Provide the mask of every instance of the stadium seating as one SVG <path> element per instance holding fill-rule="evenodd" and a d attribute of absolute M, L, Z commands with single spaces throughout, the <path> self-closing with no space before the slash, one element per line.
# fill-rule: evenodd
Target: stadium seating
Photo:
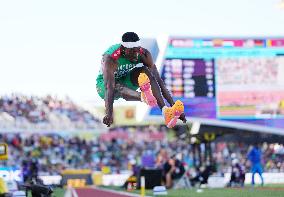
<path fill-rule="evenodd" d="M 0 97 L 0 129 L 23 129 L 46 130 L 65 130 L 88 129 L 92 129 L 98 127 L 100 123 L 99 119 L 89 112 L 76 104 L 70 99 L 66 98 L 62 100 L 55 97 L 49 96 L 44 97 L 30 96 L 20 95 L 16 94 L 12 94 L 12 95 Z"/>

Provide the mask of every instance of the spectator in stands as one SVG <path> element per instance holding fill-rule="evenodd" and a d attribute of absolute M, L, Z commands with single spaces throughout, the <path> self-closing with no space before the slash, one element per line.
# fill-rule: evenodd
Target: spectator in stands
<path fill-rule="evenodd" d="M 29 179 L 30 172 L 28 163 L 25 159 L 22 163 L 22 167 L 23 179 L 24 182 L 27 182 Z"/>
<path fill-rule="evenodd" d="M 142 161 L 142 167 L 145 168 L 154 168 L 155 166 L 155 157 L 152 150 L 148 150 L 144 151 L 144 152 L 141 159 Z"/>
<path fill-rule="evenodd" d="M 164 177 L 167 189 L 173 187 L 174 181 L 180 179 L 183 175 L 185 173 L 185 169 L 183 163 L 179 160 L 177 159 L 175 155 L 173 155 L 164 165 Z"/>
<path fill-rule="evenodd" d="M 244 187 L 245 177 L 245 167 L 240 163 L 238 159 L 233 159 L 232 164 L 232 169 L 230 181 L 228 186 L 230 187 L 239 186 Z"/>
<path fill-rule="evenodd" d="M 190 182 L 193 188 L 197 183 L 199 188 L 202 184 L 206 184 L 208 183 L 208 179 L 211 174 L 212 176 L 213 171 L 213 167 L 210 165 L 205 165 L 207 166 L 202 166 L 199 168 L 198 166 L 196 169 L 196 175 L 190 179 Z"/>
<path fill-rule="evenodd" d="M 54 128 L 58 129 L 63 127 L 70 130 L 78 128 L 93 128 L 98 125 L 100 121 L 94 117 L 91 113 L 81 108 L 68 98 L 61 100 L 55 97 L 48 96 L 44 97 L 29 96 L 13 94 L 9 96 L 4 96 L 0 97 L 0 128 L 6 125 L 10 126 L 9 122 L 13 124 L 18 128 L 36 128 L 47 129 Z"/>
<path fill-rule="evenodd" d="M 156 161 L 156 164 L 155 164 L 157 168 L 161 168 L 161 170 L 164 166 L 164 163 L 166 163 L 168 159 L 169 159 L 167 150 L 163 148 L 159 150 Z"/>
<path fill-rule="evenodd" d="M 3 130 L 0 136 L 0 141 L 6 142 L 9 146 L 9 159 L 4 162 L 0 162 L 3 166 L 14 166 L 20 169 L 23 160 L 30 161 L 33 157 L 38 158 L 38 168 L 39 174 L 50 175 L 59 174 L 62 169 L 71 168 L 88 168 L 98 172 L 105 166 L 110 168 L 112 173 L 120 171 L 133 169 L 128 165 L 134 162 L 138 170 L 143 165 L 142 153 L 151 150 L 154 155 L 158 155 L 157 158 L 155 168 L 163 169 L 165 163 L 169 161 L 168 153 L 175 151 L 183 153 L 182 157 L 178 159 L 182 162 L 187 163 L 187 157 L 193 158 L 193 150 L 187 141 L 167 140 L 166 134 L 159 137 L 151 135 L 149 131 L 139 127 L 135 127 L 135 132 L 127 127 L 122 128 L 113 128 L 115 133 L 105 133 L 101 134 L 105 138 L 92 138 L 87 141 L 71 135 L 67 135 L 59 136 L 60 132 L 44 134 L 26 132 L 16 133 L 10 133 Z M 245 163 L 244 159 L 247 157 L 247 152 L 249 145 L 242 142 L 217 142 L 212 144 L 212 153 L 213 161 L 216 161 L 218 172 L 225 173 L 231 172 L 231 167 L 232 155 L 241 163 Z M 262 143 L 263 158 L 263 170 L 267 172 L 284 172 L 284 148 L 283 144 L 275 144 Z M 156 133 L 161 130 L 159 126 L 152 127 Z M 188 167 L 191 172 L 193 165 L 190 160 Z"/>
<path fill-rule="evenodd" d="M 247 158 L 249 159 L 251 163 L 252 181 L 252 186 L 256 185 L 255 184 L 255 180 L 254 178 L 256 173 L 258 173 L 260 176 L 261 180 L 261 184 L 263 187 L 264 183 L 263 177 L 262 175 L 263 171 L 261 161 L 262 157 L 262 153 L 260 149 L 257 144 L 255 144 L 248 154 Z"/>

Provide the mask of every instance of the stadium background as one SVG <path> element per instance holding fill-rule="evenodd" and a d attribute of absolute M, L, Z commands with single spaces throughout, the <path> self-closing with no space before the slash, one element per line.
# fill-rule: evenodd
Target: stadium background
<path fill-rule="evenodd" d="M 161 164 L 173 153 L 182 161 L 189 175 L 194 175 L 196 166 L 205 166 L 209 163 L 215 163 L 216 170 L 209 182 L 209 187 L 217 187 L 229 181 L 233 160 L 242 163 L 246 169 L 246 184 L 250 184 L 249 163 L 245 158 L 254 142 L 260 143 L 263 153 L 263 160 L 265 184 L 284 184 L 284 79 L 284 34 L 282 26 L 284 17 L 281 1 L 248 2 L 242 1 L 230 3 L 224 1 L 208 2 L 181 1 L 174 7 L 172 2 L 156 3 L 146 1 L 140 10 L 147 9 L 147 3 L 153 13 L 145 14 L 145 24 L 141 27 L 135 24 L 143 18 L 136 15 L 136 20 L 131 18 L 128 12 L 123 12 L 121 16 L 125 22 L 114 21 L 123 4 L 132 6 L 131 2 L 112 2 L 113 6 L 107 6 L 107 2 L 98 4 L 89 2 L 53 2 L 41 4 L 33 1 L 25 3 L 18 1 L 16 5 L 1 1 L 1 29 L 0 64 L 4 74 L 1 78 L 0 119 L 1 142 L 8 144 L 8 161 L 1 161 L 0 174 L 10 189 L 15 189 L 15 181 L 23 181 L 26 175 L 24 170 L 27 163 L 35 164 L 39 176 L 46 185 L 65 185 L 69 184 L 73 188 L 59 190 L 58 196 L 65 194 L 71 196 L 76 192 L 78 196 L 99 195 L 111 196 L 120 194 L 100 193 L 106 188 L 95 188 L 93 185 L 116 189 L 123 184 L 137 166 L 155 165 L 153 161 L 162 158 Z M 160 112 L 157 108 L 149 109 L 142 103 L 118 101 L 115 105 L 115 122 L 112 128 L 106 128 L 101 122 L 104 112 L 103 103 L 95 94 L 95 78 L 100 60 L 100 54 L 110 45 L 118 42 L 122 33 L 129 30 L 136 31 L 142 39 L 142 44 L 151 51 L 164 81 L 176 99 L 182 99 L 185 103 L 188 121 L 186 125 L 180 124 L 173 129 L 166 129 Z M 112 13 L 105 19 L 112 27 L 103 26 L 98 18 L 104 16 L 105 9 Z M 276 196 L 280 194 L 282 186 L 273 185 L 266 190 Z M 168 192 L 173 196 L 182 196 L 174 189 Z M 237 14 L 240 9 L 244 11 L 243 15 Z M 184 189 L 190 193 L 196 189 Z M 238 190 L 246 195 L 246 189 Z M 151 189 L 147 194 L 152 195 Z"/>

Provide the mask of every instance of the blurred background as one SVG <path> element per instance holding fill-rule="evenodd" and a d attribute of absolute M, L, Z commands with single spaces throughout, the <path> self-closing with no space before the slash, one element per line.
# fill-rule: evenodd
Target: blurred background
<path fill-rule="evenodd" d="M 168 188 L 201 188 L 201 184 L 207 187 L 241 187 L 252 182 L 251 168 L 254 162 L 253 150 L 257 147 L 264 179 L 264 184 L 281 184 L 280 189 L 284 187 L 284 1 L 278 0 L 237 0 L 222 0 L 208 1 L 204 0 L 154 1 L 145 0 L 140 2 L 127 0 L 117 1 L 78 1 L 74 0 L 26 1 L 13 0 L 0 2 L 0 65 L 1 71 L 0 84 L 0 152 L 4 156 L 0 164 L 0 175 L 6 184 L 6 190 L 14 191 L 19 190 L 14 183 L 29 183 L 34 179 L 40 179 L 42 184 L 63 187 L 55 196 L 62 196 L 69 191 L 66 186 L 74 188 L 89 186 L 120 187 L 128 188 L 140 187 L 140 176 L 146 176 L 146 188 L 150 189 L 158 185 L 164 185 Z M 149 108 L 146 104 L 137 102 L 126 102 L 121 99 L 114 103 L 114 123 L 110 129 L 101 123 L 104 116 L 104 101 L 100 99 L 96 91 L 96 77 L 99 71 L 102 55 L 109 46 L 120 43 L 122 34 L 128 31 L 134 31 L 140 36 L 143 46 L 151 52 L 162 78 L 175 100 L 180 99 L 184 102 L 187 125 L 180 122 L 172 129 L 167 129 L 159 108 Z M 97 190 L 75 189 L 78 196 L 99 195 Z M 167 174 L 173 172 L 170 177 L 171 185 L 167 185 Z M 256 175 L 256 184 L 261 183 L 260 178 Z M 128 177 L 136 177 L 134 181 Z"/>

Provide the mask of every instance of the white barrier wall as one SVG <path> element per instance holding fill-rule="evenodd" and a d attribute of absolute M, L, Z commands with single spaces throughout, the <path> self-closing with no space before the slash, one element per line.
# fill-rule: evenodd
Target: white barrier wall
<path fill-rule="evenodd" d="M 39 177 L 43 182 L 44 185 L 59 185 L 61 181 L 62 177 L 61 175 L 49 175 L 51 176 L 45 175 L 47 176 L 39 176 Z"/>
<path fill-rule="evenodd" d="M 225 173 L 224 177 L 218 176 L 210 176 L 208 180 L 208 186 L 212 188 L 220 188 L 224 187 L 229 183 L 231 174 L 229 173 Z M 264 183 L 265 184 L 284 184 L 284 173 L 263 173 Z M 252 173 L 246 173 L 245 178 L 245 184 L 251 184 L 252 177 Z M 261 184 L 261 180 L 259 175 L 257 173 L 255 176 L 255 184 Z"/>
<path fill-rule="evenodd" d="M 107 186 L 111 185 L 116 186 L 122 186 L 130 175 L 131 175 L 131 172 L 127 173 L 119 174 L 107 174 L 102 176 L 102 181 L 103 185 Z M 210 176 L 208 180 L 208 186 L 211 187 L 223 187 L 229 182 L 231 174 L 226 172 L 224 177 L 218 176 Z M 264 180 L 264 184 L 284 184 L 284 173 L 263 173 Z M 58 176 L 52 175 L 54 176 L 40 176 L 44 183 L 45 184 L 49 185 L 50 184 L 59 184 L 62 178 L 59 174 Z M 245 180 L 245 184 L 251 184 L 252 173 L 246 173 Z M 260 178 L 258 174 L 255 175 L 255 180 L 256 184 L 260 184 L 261 182 Z"/>
<path fill-rule="evenodd" d="M 264 183 L 265 184 L 277 184 L 284 183 L 284 173 L 263 173 Z M 245 184 L 251 184 L 252 174 L 253 173 L 246 173 L 245 180 Z M 255 176 L 255 180 L 256 184 L 260 184 L 261 182 L 260 176 L 257 173 Z"/>
<path fill-rule="evenodd" d="M 129 177 L 130 177 L 131 173 L 127 174 L 107 174 L 102 176 L 102 182 L 104 186 L 110 186 L 108 185 L 117 186 L 122 186 Z"/>

